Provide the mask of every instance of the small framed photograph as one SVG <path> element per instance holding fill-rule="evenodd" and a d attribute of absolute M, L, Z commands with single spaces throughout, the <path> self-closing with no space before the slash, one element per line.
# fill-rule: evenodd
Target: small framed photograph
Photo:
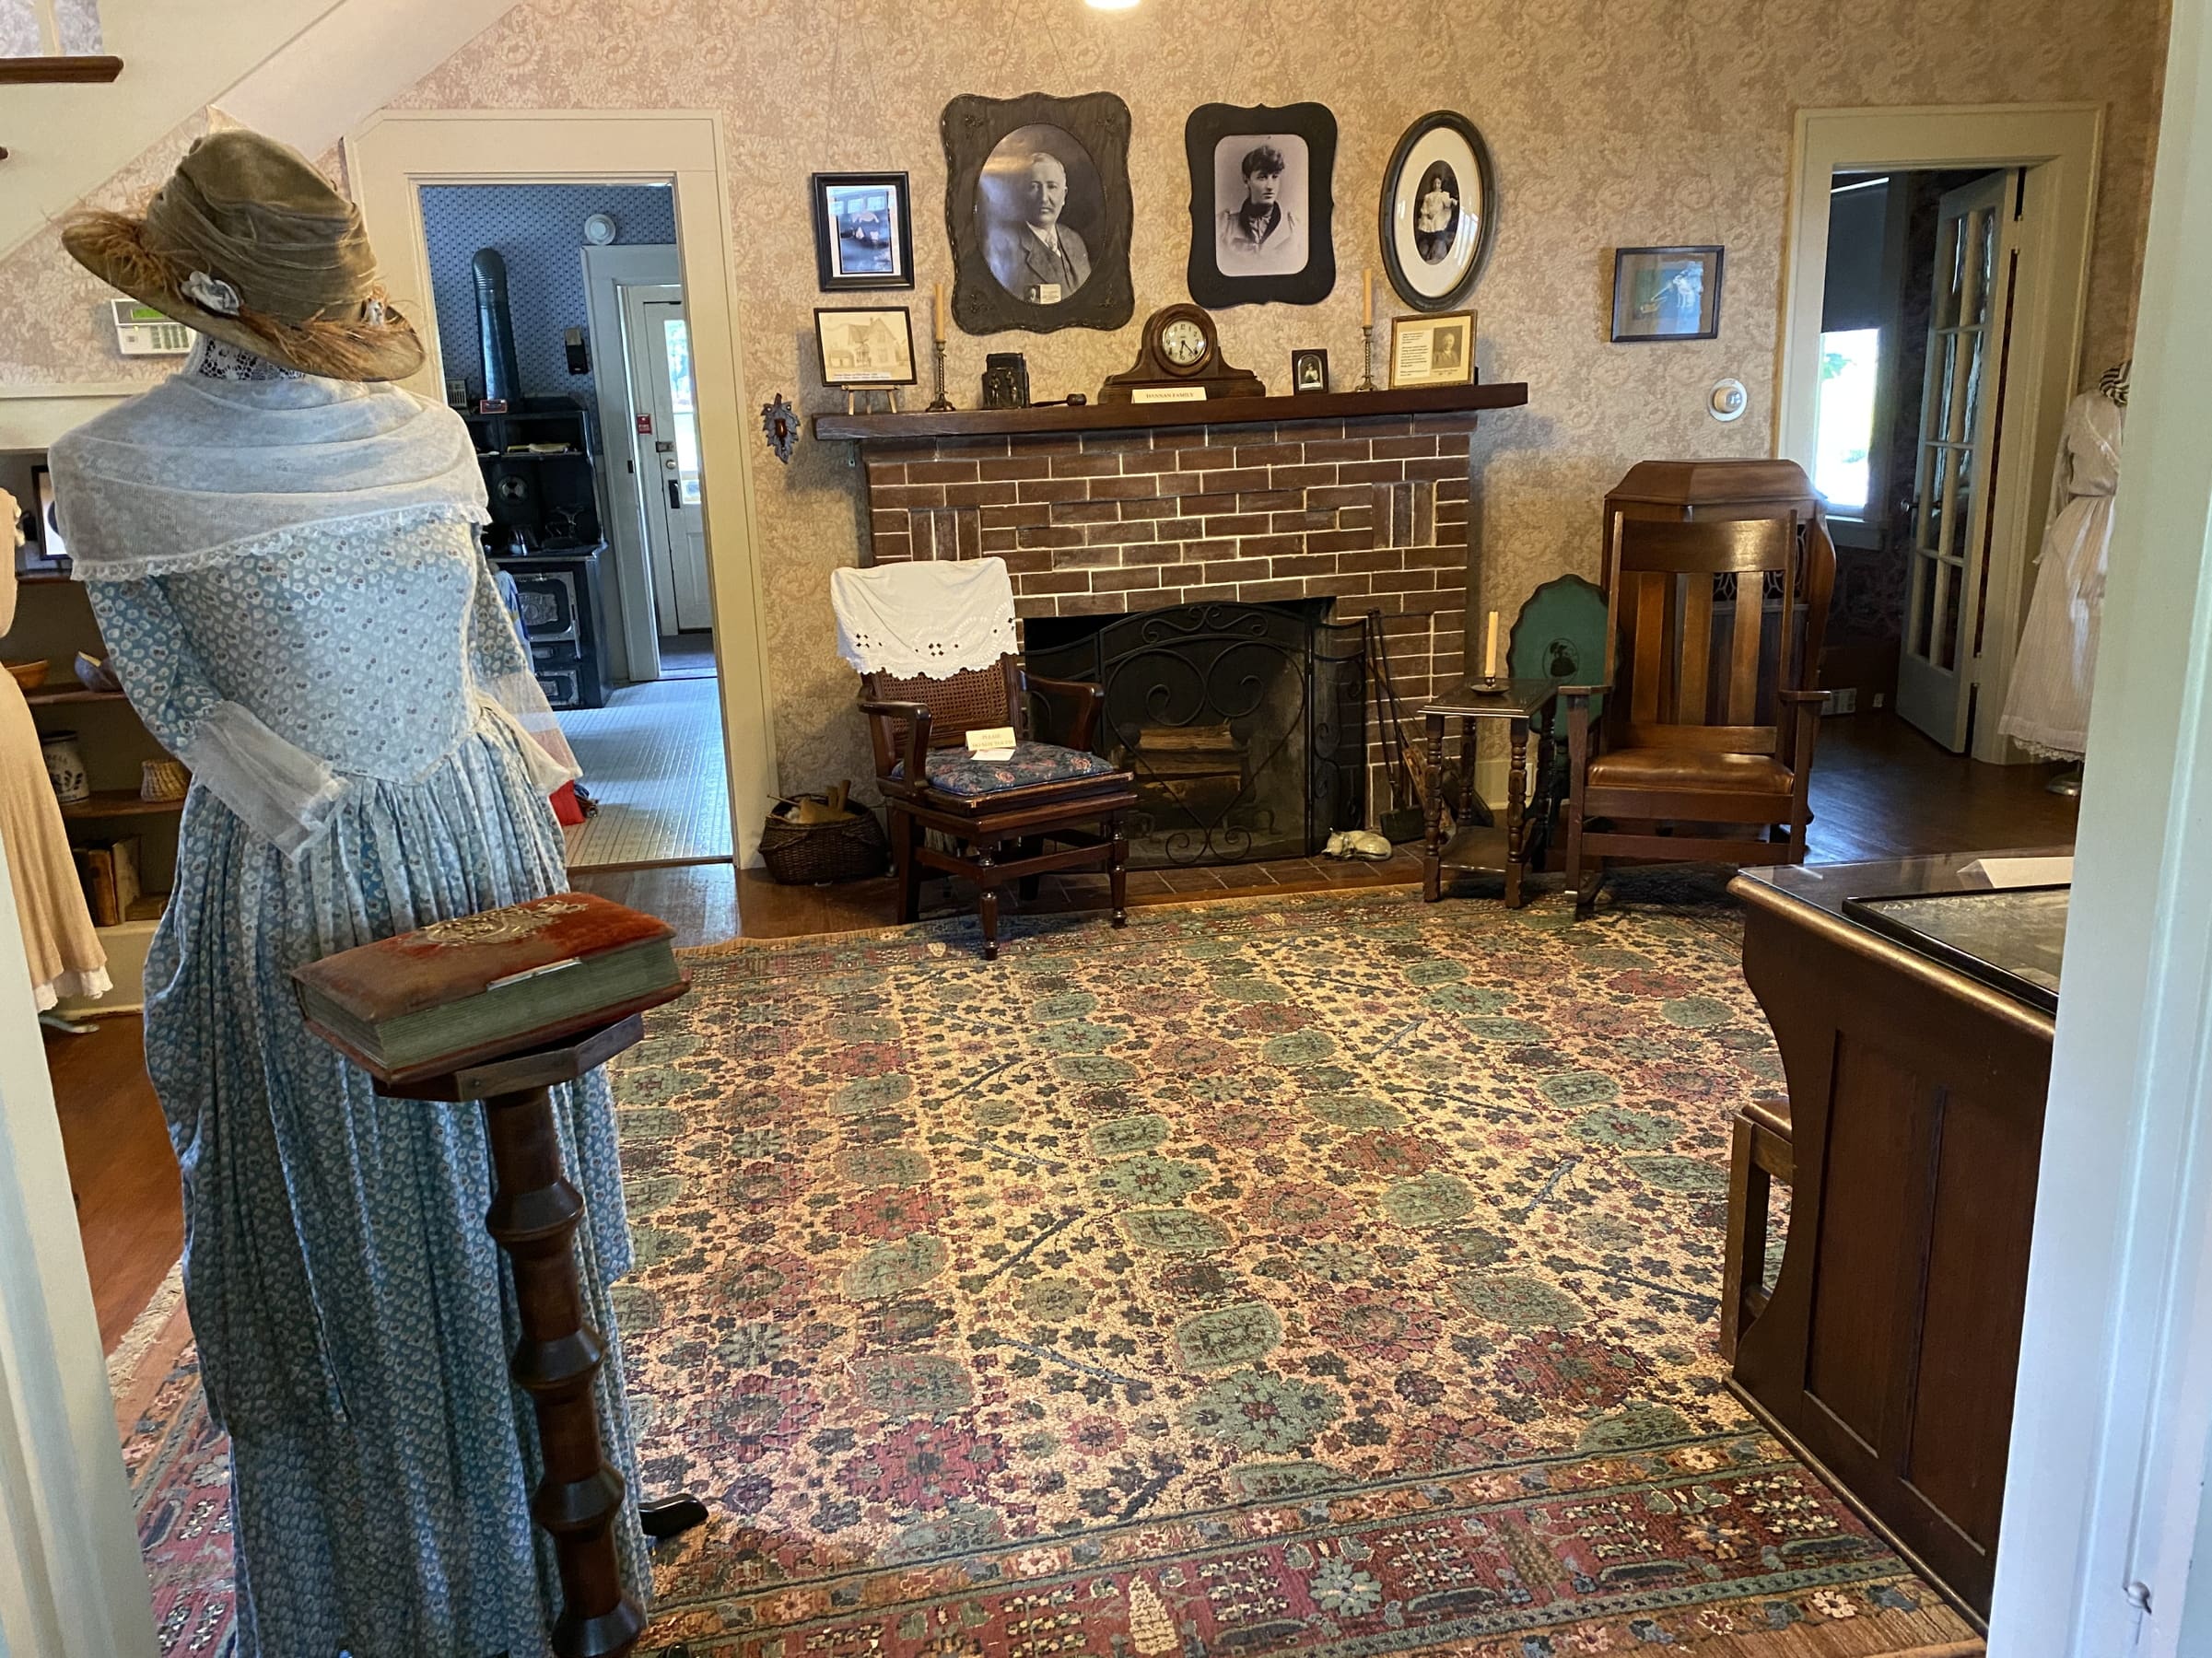
<path fill-rule="evenodd" d="M 877 173 L 815 173 L 811 182 L 818 270 L 818 286 L 825 291 L 914 288 L 910 194 L 906 172 Z"/>
<path fill-rule="evenodd" d="M 844 388 L 914 385 L 918 380 L 909 312 L 906 309 L 817 308 L 814 314 L 824 385 Z"/>
<path fill-rule="evenodd" d="M 1497 189 L 1492 155 L 1480 133 L 1467 118 L 1448 111 L 1435 111 L 1416 121 L 1401 137 L 1385 170 L 1378 223 L 1386 272 L 1399 298 L 1423 312 L 1447 313 L 1462 303 L 1480 276 L 1492 244 Z"/>
<path fill-rule="evenodd" d="M 1426 386 L 1463 385 L 1473 383 L 1476 314 L 1469 311 L 1445 314 L 1393 317 L 1390 347 L 1390 384 L 1393 389 Z"/>
<path fill-rule="evenodd" d="M 1610 338 L 1614 343 L 1701 340 L 1717 337 L 1724 249 L 1720 246 L 1621 248 L 1616 251 Z"/>
<path fill-rule="evenodd" d="M 17 555 L 18 574 L 67 575 L 73 567 L 58 524 L 53 481 L 50 470 L 42 464 L 31 467 L 32 499 L 24 511 L 27 540 Z"/>
<path fill-rule="evenodd" d="M 1292 371 L 1292 391 L 1294 395 L 1326 393 L 1329 389 L 1328 352 L 1321 349 L 1300 349 L 1291 353 Z"/>

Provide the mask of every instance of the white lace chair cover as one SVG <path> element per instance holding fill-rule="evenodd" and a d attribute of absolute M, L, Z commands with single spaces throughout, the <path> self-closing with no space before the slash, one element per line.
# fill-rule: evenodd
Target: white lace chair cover
<path fill-rule="evenodd" d="M 838 628 L 838 652 L 859 673 L 946 679 L 967 670 L 990 667 L 1017 648 L 1013 598 L 1007 566 L 1000 557 L 973 560 L 899 563 L 870 568 L 841 568 L 831 574 L 832 601 Z"/>

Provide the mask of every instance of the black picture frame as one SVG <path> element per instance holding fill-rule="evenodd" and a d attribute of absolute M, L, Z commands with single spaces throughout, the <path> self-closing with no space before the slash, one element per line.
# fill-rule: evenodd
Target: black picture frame
<path fill-rule="evenodd" d="M 73 566 L 60 531 L 53 475 L 46 464 L 35 463 L 31 467 L 31 500 L 21 505 L 27 539 L 17 554 L 17 571 L 23 575 L 67 575 Z"/>
<path fill-rule="evenodd" d="M 1190 240 L 1187 278 L 1192 300 L 1211 311 L 1246 304 L 1316 304 L 1328 298 L 1337 281 L 1333 239 L 1333 171 L 1338 138 L 1337 118 L 1323 103 L 1306 102 L 1280 107 L 1203 104 L 1186 119 L 1186 151 L 1190 181 Z M 1263 245 L 1244 252 L 1234 246 L 1239 233 L 1230 220 L 1245 205 L 1255 177 L 1246 166 L 1261 152 L 1270 152 L 1281 164 L 1276 174 L 1258 176 L 1276 184 L 1278 217 L 1269 241 L 1292 235 L 1278 252 Z"/>
<path fill-rule="evenodd" d="M 1328 355 L 1324 348 L 1293 349 L 1291 355 L 1291 389 L 1293 395 L 1325 394 L 1329 391 Z"/>
<path fill-rule="evenodd" d="M 816 307 L 814 312 L 818 361 L 824 385 L 840 389 L 865 390 L 917 384 L 919 374 L 913 339 L 911 311 L 900 307 Z M 903 379 L 896 373 L 901 364 L 888 364 L 890 372 L 856 372 L 849 355 L 844 362 L 833 361 L 833 350 L 825 319 L 840 317 L 872 317 L 883 321 L 887 330 L 895 318 L 904 342 Z"/>
<path fill-rule="evenodd" d="M 1135 306 L 1129 260 L 1133 211 L 1127 160 L 1132 123 L 1127 103 L 1110 92 L 1063 98 L 1034 93 L 1006 99 L 960 94 L 945 105 L 940 126 L 947 161 L 946 224 L 954 261 L 953 319 L 968 333 L 986 334 L 1016 330 L 1045 333 L 1071 326 L 1115 330 L 1129 321 Z M 1059 162 L 1063 200 L 1057 225 L 1072 233 L 1083 264 L 1082 281 L 1048 298 L 1044 275 L 1025 268 L 1029 250 L 1012 204 L 1013 181 L 1024 154 Z"/>
<path fill-rule="evenodd" d="M 1712 339 L 1718 337 L 1726 247 L 1719 244 L 1616 248 L 1609 339 L 1613 343 L 1660 343 Z M 1675 280 L 1666 274 L 1670 268 L 1693 268 L 1700 272 L 1696 327 L 1688 329 L 1668 329 L 1656 325 L 1669 314 L 1657 298 Z M 1653 306 L 1652 326 L 1641 326 L 1638 313 Z"/>
<path fill-rule="evenodd" d="M 911 289 L 916 286 L 912 249 L 912 204 L 907 172 L 814 172 L 810 181 L 819 287 L 824 292 Z M 865 262 L 850 250 L 880 248 L 887 257 L 888 270 L 864 269 Z"/>
<path fill-rule="evenodd" d="M 1378 211 L 1378 234 L 1386 274 L 1397 297 L 1419 312 L 1447 312 L 1460 309 L 1485 268 L 1493 247 L 1499 204 L 1495 167 L 1487 143 L 1469 118 L 1451 111 L 1433 111 L 1415 121 L 1401 136 L 1384 172 Z M 1422 229 L 1423 199 L 1436 184 L 1449 184 L 1450 221 L 1442 231 Z M 1461 172 L 1471 172 L 1480 201 L 1470 216 L 1466 207 L 1467 182 Z"/>

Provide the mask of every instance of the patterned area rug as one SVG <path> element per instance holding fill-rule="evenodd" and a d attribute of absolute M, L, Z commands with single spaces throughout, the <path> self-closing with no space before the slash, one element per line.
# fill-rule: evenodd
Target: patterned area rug
<path fill-rule="evenodd" d="M 1522 913 L 1387 893 L 1143 910 L 1122 934 L 1083 917 L 1022 922 L 995 966 L 971 953 L 971 922 L 692 953 L 693 996 L 659 1015 L 615 1078 L 641 1269 L 621 1293 L 648 1488 L 697 1489 L 716 1510 L 709 1527 L 664 1549 L 652 1646 L 698 1658 L 1438 1652 L 1528 1658 L 1699 1643 L 1702 1653 L 1867 1655 L 1966 1640 L 1972 1631 L 1726 1395 L 1715 1344 L 1728 1113 L 1778 1080 L 1771 1038 L 1738 975 L 1731 917 L 1713 904 L 1647 901 L 1574 925 L 1556 899 Z M 170 1653 L 217 1651 L 224 1536 L 221 1449 L 205 1432 L 186 1356 L 128 1441 Z"/>

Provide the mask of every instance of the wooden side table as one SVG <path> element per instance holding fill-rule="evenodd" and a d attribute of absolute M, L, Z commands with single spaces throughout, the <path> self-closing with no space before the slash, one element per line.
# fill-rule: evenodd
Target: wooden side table
<path fill-rule="evenodd" d="M 1427 733 L 1424 788 L 1426 821 L 1423 896 L 1430 903 L 1440 899 L 1445 870 L 1503 872 L 1507 907 L 1519 908 L 1525 902 L 1523 877 L 1530 863 L 1534 838 L 1527 806 L 1527 750 L 1531 724 L 1557 695 L 1556 681 L 1501 678 L 1492 683 L 1475 679 L 1421 708 Z M 1506 720 L 1509 730 L 1510 758 L 1504 817 L 1501 823 L 1457 823 L 1447 839 L 1443 829 L 1442 776 L 1450 722 L 1460 721 L 1463 789 L 1472 796 L 1475 722 L 1487 718 Z M 1539 779 L 1550 772 L 1551 741 L 1548 731 L 1539 743 Z"/>

